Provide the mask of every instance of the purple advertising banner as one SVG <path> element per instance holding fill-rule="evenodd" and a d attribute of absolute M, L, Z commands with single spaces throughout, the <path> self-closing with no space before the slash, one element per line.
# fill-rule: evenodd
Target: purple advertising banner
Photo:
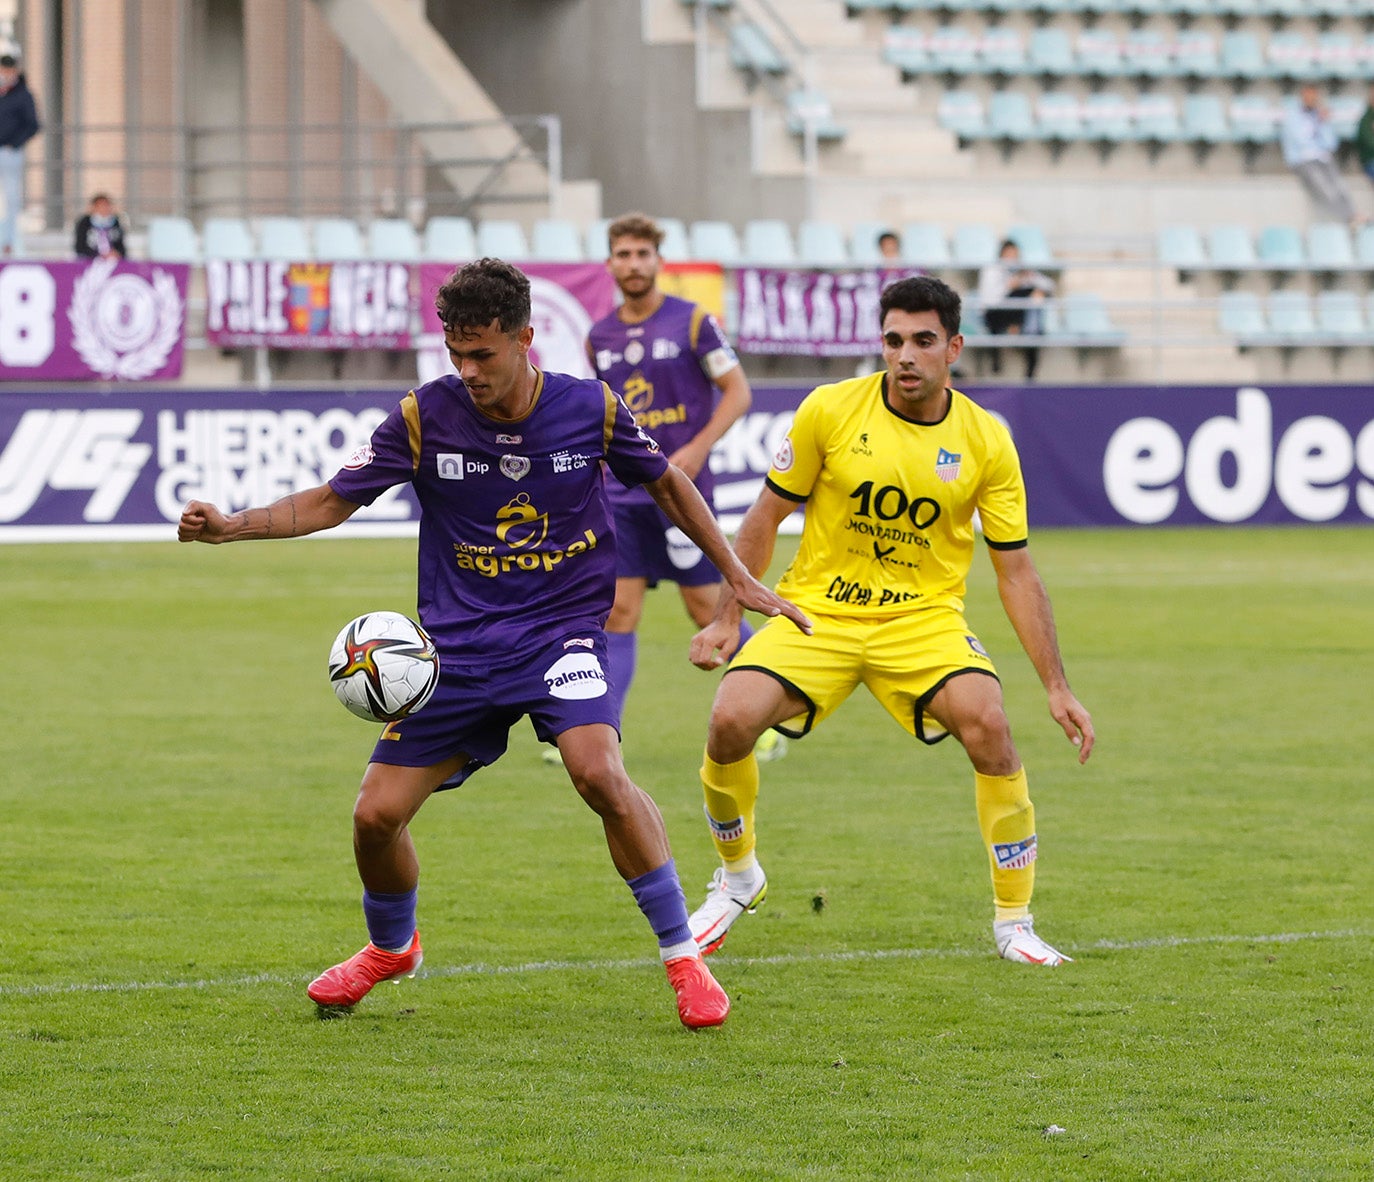
<path fill-rule="evenodd" d="M 745 268 L 735 270 L 738 310 L 737 347 L 745 354 L 781 354 L 815 356 L 876 356 L 880 351 L 879 294 L 890 281 L 922 272 L 914 270 L 888 271 L 884 270 L 824 271 Z"/>
<path fill-rule="evenodd" d="M 132 381 L 171 379 L 181 375 L 188 271 L 184 264 L 152 264 L 108 258 L 85 262 L 12 262 L 0 266 L 0 382 L 109 380 Z"/>
<path fill-rule="evenodd" d="M 531 321 L 535 331 L 531 357 L 540 368 L 585 377 L 594 376 L 584 345 L 591 325 L 615 307 L 615 284 L 602 263 L 536 264 L 521 263 L 519 268 L 529 277 L 531 285 Z M 455 270 L 449 264 L 423 264 L 420 269 L 422 335 L 417 343 L 417 366 L 419 379 L 424 382 L 453 371 L 443 340 L 443 329 L 434 306 L 435 294 Z"/>
<path fill-rule="evenodd" d="M 970 396 L 1004 418 L 1014 433 L 1026 477 L 1032 526 L 1365 523 L 1374 521 L 1374 390 L 1369 387 L 1285 387 L 970 388 Z M 188 498 L 208 499 L 233 512 L 327 480 L 405 393 L 399 389 L 377 392 L 132 391 L 0 394 L 0 541 L 172 539 L 181 507 Z M 729 529 L 753 500 L 807 388 L 755 386 L 753 406 L 717 444 L 710 459 L 717 476 L 717 508 Z M 338 534 L 384 536 L 414 533 L 417 509 L 408 487 L 401 487 L 355 515 Z"/>
<path fill-rule="evenodd" d="M 344 350 L 355 349 L 408 350 L 414 345 L 413 327 L 418 299 L 418 268 L 405 263 L 358 261 L 332 263 L 212 259 L 205 261 L 207 342 L 219 348 L 252 348 Z"/>

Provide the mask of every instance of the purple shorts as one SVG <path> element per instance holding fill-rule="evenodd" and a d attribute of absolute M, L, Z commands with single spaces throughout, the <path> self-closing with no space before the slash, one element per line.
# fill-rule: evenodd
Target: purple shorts
<path fill-rule="evenodd" d="M 684 586 L 716 585 L 722 580 L 719 572 L 688 537 L 668 520 L 657 505 L 618 505 L 614 506 L 617 563 L 616 572 L 618 578 L 644 578 L 651 588 L 663 580 Z"/>
<path fill-rule="evenodd" d="M 605 634 L 597 629 L 565 636 L 532 657 L 511 665 L 462 667 L 441 657 L 441 679 L 430 701 L 415 715 L 385 727 L 371 755 L 372 763 L 427 768 L 462 753 L 470 757 L 467 765 L 441 788 L 455 788 L 479 768 L 493 764 L 506 751 L 510 728 L 528 714 L 540 742 L 551 741 L 564 731 L 583 724 L 604 723 L 618 729 L 617 709 L 606 680 L 607 656 Z"/>

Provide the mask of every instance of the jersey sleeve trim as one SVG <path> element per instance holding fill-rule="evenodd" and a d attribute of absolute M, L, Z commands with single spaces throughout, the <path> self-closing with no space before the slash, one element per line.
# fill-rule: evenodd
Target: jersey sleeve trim
<path fill-rule="evenodd" d="M 807 495 L 800 495 L 789 490 L 779 485 L 770 477 L 765 477 L 765 486 L 779 496 L 787 500 L 800 504 L 808 500 Z"/>
<path fill-rule="evenodd" d="M 1019 540 L 999 542 L 985 537 L 986 544 L 990 549 L 1003 551 L 1007 551 L 1025 548 L 1028 546 L 1028 538 L 1023 538 Z"/>
<path fill-rule="evenodd" d="M 693 305 L 689 328 L 689 347 L 691 352 L 695 354 L 698 348 L 701 325 L 705 321 L 706 311 L 701 305 Z"/>
<path fill-rule="evenodd" d="M 416 392 L 412 390 L 401 401 L 401 412 L 406 425 L 412 463 L 412 471 L 418 472 L 421 459 L 421 447 L 422 443 L 420 414 Z"/>
<path fill-rule="evenodd" d="M 602 447 L 604 456 L 609 452 L 614 430 L 617 415 L 618 399 L 607 383 L 602 381 L 604 404 L 603 435 Z"/>

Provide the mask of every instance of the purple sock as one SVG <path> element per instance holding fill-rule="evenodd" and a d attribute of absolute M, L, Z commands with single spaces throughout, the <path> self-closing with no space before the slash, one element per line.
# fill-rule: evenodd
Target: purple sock
<path fill-rule="evenodd" d="M 621 719 L 625 702 L 634 677 L 637 655 L 637 633 L 607 632 L 608 654 L 608 688 L 613 697 L 617 722 Z"/>
<path fill-rule="evenodd" d="M 416 912 L 417 888 L 403 894 L 392 894 L 372 892 L 365 889 L 363 895 L 363 907 L 370 940 L 377 947 L 392 951 L 405 949 L 409 946 L 416 930 Z"/>
<path fill-rule="evenodd" d="M 742 649 L 749 639 L 754 635 L 755 631 L 751 626 L 746 619 L 742 617 L 739 626 L 739 648 Z"/>
<path fill-rule="evenodd" d="M 649 921 L 661 948 L 691 940 L 685 896 L 672 858 L 652 871 L 627 881 L 639 907 Z"/>

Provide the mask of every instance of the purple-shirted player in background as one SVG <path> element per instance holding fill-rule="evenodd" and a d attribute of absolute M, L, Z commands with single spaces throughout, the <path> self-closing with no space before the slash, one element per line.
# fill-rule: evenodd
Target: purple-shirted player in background
<path fill-rule="evenodd" d="M 615 554 L 602 462 L 627 485 L 643 484 L 667 515 L 714 560 L 743 604 L 768 616 L 784 614 L 809 630 L 805 616 L 754 579 L 737 559 L 693 483 L 635 423 L 627 408 L 603 382 L 540 371 L 531 363 L 530 285 L 524 274 L 503 261 L 487 258 L 458 269 L 435 300 L 457 376 L 443 376 L 412 391 L 328 483 L 231 516 L 204 502 L 188 502 L 179 523 L 178 540 L 214 543 L 309 534 L 339 525 L 394 484 L 411 482 L 421 508 L 418 549 L 418 611 L 441 656 L 441 684 L 422 712 L 383 729 L 364 775 L 353 813 L 353 840 L 370 943 L 358 954 L 321 974 L 307 990 L 324 1012 L 351 1008 L 378 982 L 413 975 L 423 959 L 415 918 L 419 863 L 407 824 L 433 792 L 459 783 L 504 754 L 511 726 L 528 714 L 540 739 L 556 741 L 573 785 L 602 820 L 612 859 L 656 934 L 683 1024 L 694 1028 L 721 1024 L 730 1001 L 699 957 L 661 815 L 651 798 L 628 779 L 618 745 L 618 710 L 606 688 L 604 624 L 614 598 Z"/>
<path fill-rule="evenodd" d="M 657 285 L 664 233 L 653 219 L 636 212 L 618 218 L 608 226 L 608 268 L 624 300 L 619 308 L 591 326 L 586 347 L 597 375 L 622 397 L 640 427 L 656 439 L 673 464 L 692 478 L 706 503 L 713 507 L 714 478 L 708 462 L 712 447 L 749 408 L 753 398 L 743 368 L 713 316 L 697 304 L 666 294 Z M 611 692 L 621 714 L 636 669 L 638 628 L 646 590 L 664 580 L 677 583 L 686 611 L 699 629 L 712 619 L 719 597 L 722 575 L 710 559 L 663 513 L 645 487 L 629 487 L 613 477 L 608 482 L 617 539 L 615 602 L 606 626 Z M 771 729 L 758 741 L 756 756 L 767 761 L 785 753 L 785 740 Z M 741 626 L 741 645 L 753 632 L 746 621 Z"/>

